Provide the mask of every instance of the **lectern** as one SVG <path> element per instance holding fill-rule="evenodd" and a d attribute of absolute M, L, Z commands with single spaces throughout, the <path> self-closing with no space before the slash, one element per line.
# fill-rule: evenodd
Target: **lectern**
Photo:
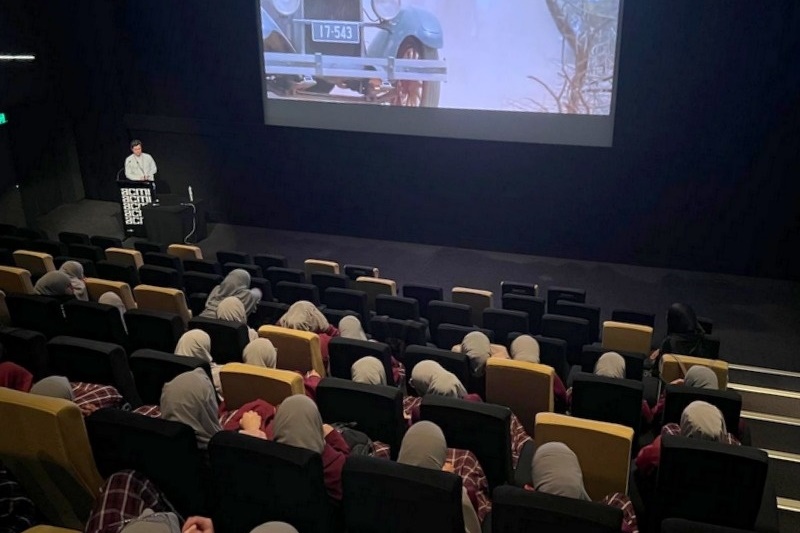
<path fill-rule="evenodd" d="M 123 226 L 126 237 L 134 236 L 139 237 L 147 237 L 144 224 L 144 218 L 142 212 L 142 207 L 153 203 L 155 199 L 155 186 L 153 181 L 141 181 L 119 180 L 117 182 L 120 189 L 120 203 L 122 211 L 122 216 Z"/>

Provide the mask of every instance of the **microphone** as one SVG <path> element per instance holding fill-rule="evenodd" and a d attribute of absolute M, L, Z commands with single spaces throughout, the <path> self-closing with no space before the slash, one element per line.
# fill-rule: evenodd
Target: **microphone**
<path fill-rule="evenodd" d="M 124 166 L 120 168 L 116 174 L 116 181 L 118 181 L 120 180 L 119 176 L 121 171 L 122 172 L 125 168 Z M 127 181 L 127 178 L 126 179 Z"/>

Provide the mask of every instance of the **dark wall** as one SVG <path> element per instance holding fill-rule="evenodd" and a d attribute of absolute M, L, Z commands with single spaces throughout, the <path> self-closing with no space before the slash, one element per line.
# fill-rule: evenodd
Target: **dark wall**
<path fill-rule="evenodd" d="M 798 278 L 800 231 L 797 178 L 800 157 L 800 9 L 796 0 L 705 2 L 694 0 L 629 0 L 625 5 L 614 147 L 609 149 L 482 142 L 265 127 L 262 123 L 255 3 L 250 1 L 185 3 L 150 0 L 120 3 L 89 1 L 45 5 L 49 48 L 61 67 L 57 79 L 74 126 L 87 196 L 114 200 L 113 177 L 128 152 L 127 139 L 139 136 L 159 165 L 159 176 L 179 190 L 191 183 L 196 193 L 210 200 L 212 214 L 226 222 L 585 259 L 774 277 Z"/>

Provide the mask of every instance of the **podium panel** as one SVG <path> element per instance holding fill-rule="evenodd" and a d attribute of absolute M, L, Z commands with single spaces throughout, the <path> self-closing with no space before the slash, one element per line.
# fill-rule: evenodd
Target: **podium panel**
<path fill-rule="evenodd" d="M 152 182 L 139 182 L 127 181 L 118 181 L 120 192 L 120 198 L 122 213 L 122 221 L 124 230 L 126 237 L 134 236 L 141 237 L 146 237 L 142 208 L 152 203 L 154 199 Z"/>

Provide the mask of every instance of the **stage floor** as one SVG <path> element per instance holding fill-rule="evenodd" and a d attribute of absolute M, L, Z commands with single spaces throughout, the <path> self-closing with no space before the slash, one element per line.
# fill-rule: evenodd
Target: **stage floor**
<path fill-rule="evenodd" d="M 671 302 L 682 301 L 691 304 L 699 314 L 714 320 L 714 333 L 721 338 L 721 358 L 732 363 L 795 371 L 800 371 L 800 283 L 787 281 L 582 261 L 446 247 L 210 223 L 208 237 L 199 244 L 206 256 L 213 257 L 216 251 L 224 249 L 256 253 L 274 253 L 286 256 L 291 267 L 302 268 L 302 261 L 308 258 L 328 259 L 341 263 L 365 264 L 379 267 L 382 276 L 397 281 L 399 287 L 410 282 L 443 286 L 447 292 L 454 285 L 492 290 L 498 296 L 502 280 L 538 283 L 542 295 L 549 286 L 577 287 L 587 290 L 587 303 L 601 307 L 601 320 L 608 320 L 612 310 L 624 308 L 657 313 L 655 339 L 664 336 L 666 311 Z M 65 204 L 39 219 L 39 227 L 55 238 L 59 231 L 75 231 L 96 235 L 123 236 L 118 203 L 84 200 L 74 204 Z"/>

